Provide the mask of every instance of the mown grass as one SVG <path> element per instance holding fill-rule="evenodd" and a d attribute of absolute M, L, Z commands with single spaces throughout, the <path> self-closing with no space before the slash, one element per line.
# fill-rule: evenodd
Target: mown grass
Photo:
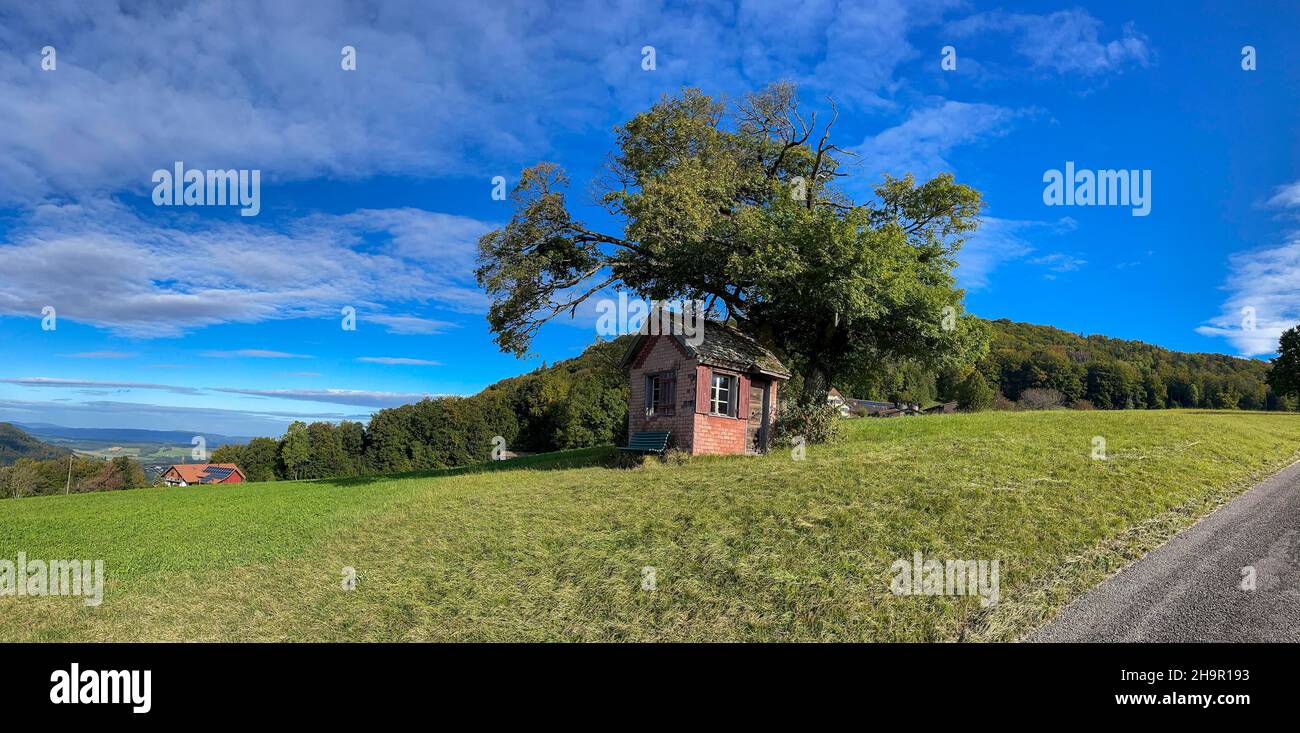
<path fill-rule="evenodd" d="M 1299 457 L 1300 415 L 1193 411 L 952 415 L 852 422 L 842 443 L 810 447 L 801 462 L 782 450 L 761 458 L 697 458 L 683 465 L 652 464 L 635 470 L 609 468 L 609 448 L 538 456 L 482 467 L 403 477 L 162 489 L 0 501 L 0 558 L 103 558 L 109 578 L 104 603 L 93 609 L 67 598 L 0 598 L 0 640 L 279 640 L 302 641 L 457 640 L 823 640 L 915 641 L 1016 639 L 1046 620 L 1063 604 L 1226 500 Z M 932 558 L 1001 560 L 1001 603 L 987 610 L 971 597 L 893 596 L 890 565 L 917 550 Z M 641 590 L 642 567 L 655 567 L 657 590 Z M 357 568 L 357 590 L 341 589 L 343 567 Z M 1092 460 L 1093 436 L 1106 438 L 1107 461 Z"/>

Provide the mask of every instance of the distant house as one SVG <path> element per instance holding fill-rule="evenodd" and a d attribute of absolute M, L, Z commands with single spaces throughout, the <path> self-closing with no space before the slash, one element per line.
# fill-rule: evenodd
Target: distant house
<path fill-rule="evenodd" d="M 244 473 L 234 464 L 175 464 L 166 469 L 160 477 L 164 484 L 170 486 L 184 486 L 196 484 L 239 483 L 246 481 Z"/>
<path fill-rule="evenodd" d="M 844 397 L 837 388 L 832 387 L 827 398 L 827 404 L 836 409 L 842 418 L 848 418 L 853 416 L 852 410 L 849 399 Z"/>
<path fill-rule="evenodd" d="M 770 444 L 780 385 L 790 377 L 790 371 L 769 351 L 738 330 L 710 320 L 703 325 L 703 339 L 696 345 L 679 335 L 641 333 L 634 338 L 620 364 L 629 371 L 629 435 L 647 431 L 670 431 L 669 444 L 692 454 L 750 454 L 766 452 Z"/>
<path fill-rule="evenodd" d="M 832 388 L 827 398 L 827 404 L 836 409 L 842 417 L 868 416 L 873 417 L 893 417 L 907 415 L 920 415 L 922 411 L 918 403 L 888 402 L 856 399 L 845 397 L 837 388 Z"/>

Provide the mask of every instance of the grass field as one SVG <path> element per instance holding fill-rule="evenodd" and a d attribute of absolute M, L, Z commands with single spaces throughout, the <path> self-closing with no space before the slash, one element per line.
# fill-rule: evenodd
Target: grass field
<path fill-rule="evenodd" d="M 1300 415 L 1202 411 L 1106 412 L 1099 411 L 937 416 L 849 422 L 843 442 L 810 448 L 801 462 L 783 450 L 761 458 L 698 458 L 682 465 L 655 464 L 633 470 L 608 468 L 609 448 L 536 456 L 474 469 L 404 477 L 152 489 L 0 501 L 0 558 L 103 558 L 108 578 L 103 605 L 92 609 L 71 598 L 0 598 L 0 640 L 265 640 L 320 641 L 491 640 L 1013 640 L 1045 621 L 1060 606 L 1258 480 L 1300 457 Z M 974 597 L 892 596 L 890 565 L 917 550 L 929 557 L 1001 560 L 1000 604 L 983 609 Z M 1105 437 L 1108 460 L 1092 460 L 1093 436 Z M 642 568 L 655 567 L 657 590 L 642 590 Z M 340 587 L 344 566 L 359 573 L 355 591 Z"/>

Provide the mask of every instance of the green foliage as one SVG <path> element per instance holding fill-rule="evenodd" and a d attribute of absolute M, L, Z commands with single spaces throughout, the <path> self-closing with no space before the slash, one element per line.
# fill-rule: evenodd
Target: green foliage
<path fill-rule="evenodd" d="M 146 486 L 148 482 L 139 463 L 128 457 L 116 457 L 105 463 L 100 470 L 87 484 L 88 488 L 95 491 L 128 489 Z"/>
<path fill-rule="evenodd" d="M 362 449 L 358 473 L 394 473 L 461 466 L 491 460 L 495 437 L 503 438 L 507 451 L 545 452 L 619 443 L 625 436 L 627 417 L 627 375 L 617 364 L 628 345 L 628 338 L 594 344 L 579 357 L 499 382 L 470 397 L 444 397 L 377 411 L 360 434 Z M 345 453 L 354 455 L 348 441 L 355 443 L 358 424 L 342 429 Z"/>
<path fill-rule="evenodd" d="M 1282 399 L 1277 386 L 1269 388 L 1269 367 L 1263 362 L 1218 354 L 1194 354 L 1175 352 L 1138 341 L 1115 339 L 1097 335 L 1084 337 L 1047 326 L 1017 323 L 1003 319 L 988 323 L 992 336 L 989 352 L 978 364 L 979 371 L 1009 399 L 1016 400 L 1025 389 L 1042 388 L 1058 390 L 1069 405 L 1085 399 L 1099 409 L 1154 409 L 1178 407 L 1211 407 L 1223 409 L 1294 409 L 1294 402 Z"/>
<path fill-rule="evenodd" d="M 279 444 L 271 438 L 254 438 L 242 447 L 242 453 L 238 461 L 221 461 L 213 460 L 213 463 L 232 463 L 237 464 L 249 481 L 276 481 L 276 468 L 279 463 Z"/>
<path fill-rule="evenodd" d="M 993 404 L 995 396 L 994 390 L 990 387 L 982 374 L 977 370 L 972 370 L 968 376 L 961 382 L 957 389 L 957 400 L 960 409 L 973 412 L 989 409 Z"/>
<path fill-rule="evenodd" d="M 1293 327 L 1283 332 L 1280 338 L 1278 355 L 1271 360 L 1266 382 L 1275 394 L 1285 397 L 1294 397 L 1300 395 L 1300 327 Z"/>
<path fill-rule="evenodd" d="M 12 498 L 19 498 L 35 495 L 40 492 L 40 477 L 36 461 L 24 458 L 19 460 L 12 466 L 5 468 L 0 468 L 0 488 L 4 489 L 4 496 Z"/>
<path fill-rule="evenodd" d="M 337 425 L 338 436 L 343 452 L 346 456 L 348 475 L 358 475 L 366 473 L 366 468 L 364 455 L 365 441 L 365 427 L 361 422 L 344 420 Z"/>
<path fill-rule="evenodd" d="M 834 442 L 841 432 L 841 419 L 838 410 L 826 403 L 812 404 L 795 400 L 782 400 L 777 413 L 777 418 L 773 427 L 773 441 L 776 445 L 787 446 L 794 445 L 797 438 L 802 438 L 805 445 L 820 444 Z"/>
<path fill-rule="evenodd" d="M 524 171 L 513 194 L 514 212 L 508 224 L 481 237 L 477 280 L 492 299 L 488 320 L 500 348 L 517 355 L 526 354 L 539 327 L 614 282 L 650 300 L 677 297 L 701 300 L 761 342 L 776 349 L 804 377 L 799 396 L 809 403 L 823 402 L 832 382 L 855 378 L 884 363 L 914 362 L 926 369 L 968 365 L 984 353 L 984 331 L 979 321 L 962 315 L 962 295 L 952 274 L 961 242 L 976 228 L 982 203 L 979 193 L 944 174 L 919 185 L 910 174 L 876 184 L 872 200 L 854 201 L 837 181 L 848 174 L 841 164 L 842 151 L 830 142 L 831 123 L 816 129 L 815 117 L 805 124 L 793 85 L 779 83 L 746 98 L 732 111 L 695 88 L 663 99 L 619 128 L 607 176 L 597 183 L 601 203 L 622 226 L 618 233 L 600 232 L 572 218 L 565 203 L 566 176 L 555 164 L 541 163 Z"/>
<path fill-rule="evenodd" d="M 1099 409 L 1121 409 L 1133 406 L 1128 402 L 1131 385 L 1126 383 L 1125 378 L 1126 374 L 1121 370 L 1119 362 L 1104 362 L 1091 365 L 1087 368 L 1086 397 Z"/>
<path fill-rule="evenodd" d="M 371 473 L 394 473 L 410 471 L 412 469 L 410 448 L 413 442 L 410 421 L 412 411 L 399 408 L 381 410 L 373 414 L 367 428 L 365 439 L 365 449 L 366 465 Z"/>
<path fill-rule="evenodd" d="M 308 446 L 307 459 L 301 464 L 300 478 L 321 478 L 354 475 L 354 466 L 350 456 L 346 453 L 342 439 L 341 427 L 328 422 L 317 421 L 308 425 L 306 430 Z"/>
<path fill-rule="evenodd" d="M 75 457 L 71 461 L 66 457 L 38 461 L 28 458 L 19 459 L 13 466 L 0 467 L 0 497 L 17 498 L 29 496 L 90 492 L 142 487 L 148 485 L 148 481 L 139 463 L 129 457 L 121 456 L 108 461 L 95 458 Z"/>
<path fill-rule="evenodd" d="M 279 457 L 280 465 L 285 476 L 294 479 L 300 478 L 300 473 L 303 467 L 311 458 L 311 441 L 307 431 L 307 425 L 301 421 L 294 421 L 289 426 L 279 445 Z"/>

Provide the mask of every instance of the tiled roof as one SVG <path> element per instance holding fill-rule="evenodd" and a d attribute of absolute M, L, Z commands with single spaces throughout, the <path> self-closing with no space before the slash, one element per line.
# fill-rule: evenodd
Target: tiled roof
<path fill-rule="evenodd" d="M 686 337 L 679 335 L 673 336 L 684 351 L 702 364 L 727 368 L 750 373 L 761 373 L 788 379 L 792 374 L 773 354 L 750 337 L 731 326 L 715 321 L 706 321 L 703 325 L 704 339 L 697 345 L 692 345 Z M 644 332 L 634 339 L 623 359 L 624 367 L 628 365 L 646 338 Z"/>
<path fill-rule="evenodd" d="M 242 473 L 235 464 L 208 464 L 173 464 L 164 475 L 174 470 L 179 477 L 188 484 L 204 483 L 210 481 L 213 477 L 205 475 L 211 469 L 229 469 L 238 472 L 242 477 Z"/>

